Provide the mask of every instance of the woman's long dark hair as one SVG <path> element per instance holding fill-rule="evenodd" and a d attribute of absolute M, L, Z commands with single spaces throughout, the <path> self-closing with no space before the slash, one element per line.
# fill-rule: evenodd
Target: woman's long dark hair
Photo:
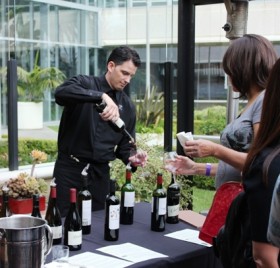
<path fill-rule="evenodd" d="M 255 138 L 249 151 L 243 170 L 243 177 L 247 173 L 250 168 L 251 164 L 255 158 L 264 148 L 269 147 L 278 147 L 280 140 L 280 59 L 278 59 L 275 64 L 270 74 L 264 98 L 263 103 L 261 118 L 258 133 Z M 264 174 L 264 181 L 267 182 L 267 174 Z"/>

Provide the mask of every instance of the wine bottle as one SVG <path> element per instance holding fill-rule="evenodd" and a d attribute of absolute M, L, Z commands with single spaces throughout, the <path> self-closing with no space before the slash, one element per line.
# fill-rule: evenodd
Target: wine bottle
<path fill-rule="evenodd" d="M 134 139 L 128 131 L 127 130 L 124 122 L 119 116 L 118 120 L 114 121 L 110 121 L 117 127 L 117 129 L 125 135 L 131 142 L 133 145 L 135 142 L 135 140 Z M 106 104 L 103 100 L 100 104 L 96 104 L 96 110 L 100 113 L 102 113 L 104 110 L 106 106 Z"/>
<path fill-rule="evenodd" d="M 45 219 L 50 227 L 52 231 L 53 235 L 53 244 L 61 244 L 62 240 L 62 224 L 61 215 L 59 210 L 56 204 L 56 197 L 57 195 L 56 190 L 56 186 L 52 185 L 51 185 L 49 201 L 48 200 L 48 205 L 45 217 Z"/>
<path fill-rule="evenodd" d="M 180 197 L 180 186 L 176 181 L 174 176 L 176 175 L 172 174 L 171 175 L 171 182 L 168 187 L 167 190 L 167 213 L 166 222 L 168 223 L 175 224 L 179 222 L 179 217 Z"/>
<path fill-rule="evenodd" d="M 39 204 L 39 194 L 33 194 L 33 207 L 31 216 L 39 218 L 42 218 L 40 211 Z"/>
<path fill-rule="evenodd" d="M 77 208 L 76 201 L 76 189 L 71 187 L 70 192 L 70 207 L 67 215 L 65 219 L 64 228 L 64 245 L 68 246 L 70 251 L 76 251 L 81 249 L 82 245 L 82 225 L 80 216 Z"/>
<path fill-rule="evenodd" d="M 2 204 L 0 214 L 0 218 L 7 217 L 11 216 L 12 214 L 9 207 L 9 200 L 8 189 L 6 190 L 7 189 L 2 189 Z"/>
<path fill-rule="evenodd" d="M 104 235 L 104 239 L 108 241 L 117 241 L 119 236 L 120 213 L 120 203 L 118 197 L 115 196 L 115 180 L 110 179 L 110 193 L 106 196 L 105 207 L 105 214 Z"/>
<path fill-rule="evenodd" d="M 81 190 L 79 191 L 78 196 L 78 208 L 82 221 L 82 234 L 90 234 L 91 232 L 91 222 L 92 202 L 92 196 L 88 189 L 88 175 L 87 170 L 89 166 L 89 163 L 83 170 L 81 174 L 82 178 L 82 181 L 83 185 Z"/>
<path fill-rule="evenodd" d="M 164 188 L 163 187 L 163 181 L 162 174 L 158 172 L 157 177 L 157 188 L 153 191 L 151 209 L 151 230 L 154 231 L 160 232 L 165 230 L 165 226 L 166 208 L 166 201 L 167 203 L 166 196 L 166 192 Z"/>
<path fill-rule="evenodd" d="M 131 183 L 131 175 L 132 177 L 131 167 L 127 166 L 126 169 L 126 181 L 122 187 L 121 190 L 121 197 L 120 216 L 120 223 L 122 224 L 126 224 L 128 225 L 133 224 L 134 209 L 135 197 L 135 191 L 134 187 Z"/>

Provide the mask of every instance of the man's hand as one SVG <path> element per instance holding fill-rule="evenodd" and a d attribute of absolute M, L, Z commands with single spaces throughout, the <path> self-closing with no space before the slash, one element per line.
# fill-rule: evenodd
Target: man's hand
<path fill-rule="evenodd" d="M 103 112 L 100 114 L 102 119 L 105 121 L 112 121 L 114 122 L 118 120 L 120 116 L 118 107 L 114 101 L 105 93 L 103 93 L 102 98 L 102 99 L 106 104 L 106 106 Z"/>

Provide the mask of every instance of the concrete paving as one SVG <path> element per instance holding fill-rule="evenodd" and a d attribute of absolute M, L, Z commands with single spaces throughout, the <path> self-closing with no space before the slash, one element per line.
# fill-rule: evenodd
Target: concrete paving
<path fill-rule="evenodd" d="M 38 139 L 51 140 L 57 140 L 58 133 L 47 126 L 43 126 L 43 128 L 41 129 L 19 129 L 18 132 L 18 138 Z M 8 133 L 8 129 L 6 128 L 2 128 L 0 133 L 3 135 L 7 135 Z"/>

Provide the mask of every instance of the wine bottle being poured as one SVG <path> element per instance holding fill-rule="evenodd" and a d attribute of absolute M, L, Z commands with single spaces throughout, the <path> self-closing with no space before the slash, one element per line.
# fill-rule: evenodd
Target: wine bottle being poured
<path fill-rule="evenodd" d="M 132 144 L 135 144 L 135 140 L 134 139 L 131 135 L 127 130 L 125 126 L 125 124 L 123 120 L 119 117 L 116 121 L 111 121 L 117 128 L 121 132 L 129 139 Z M 96 110 L 100 113 L 102 113 L 104 110 L 106 106 L 106 104 L 103 100 L 100 104 L 96 104 Z"/>

